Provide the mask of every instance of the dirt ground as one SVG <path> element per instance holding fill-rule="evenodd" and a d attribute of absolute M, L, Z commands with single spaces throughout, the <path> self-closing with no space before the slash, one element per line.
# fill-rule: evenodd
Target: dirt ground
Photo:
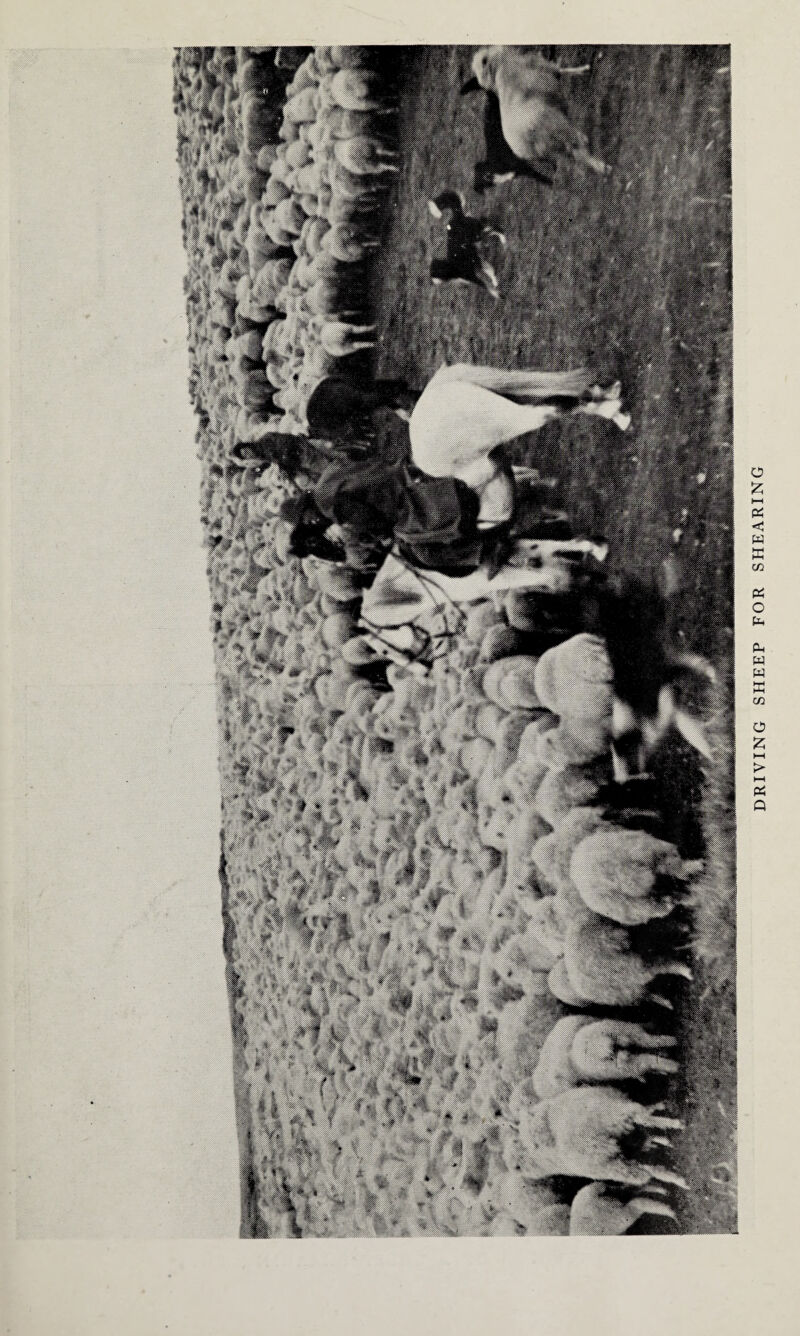
<path fill-rule="evenodd" d="M 482 95 L 458 96 L 469 69 L 471 48 L 398 48 L 391 54 L 400 87 L 400 169 L 387 211 L 385 241 L 373 275 L 375 317 L 383 338 L 376 368 L 419 387 L 444 360 L 557 370 L 590 364 L 601 379 L 621 378 L 633 422 L 626 436 L 605 422 L 580 420 L 548 427 L 519 445 L 519 458 L 559 477 L 565 502 L 579 531 L 606 534 L 614 567 L 644 573 L 675 552 L 684 574 L 673 627 L 678 641 L 720 663 L 733 652 L 733 524 L 730 95 L 727 47 L 569 47 L 550 52 L 564 65 L 592 64 L 590 75 L 570 82 L 570 102 L 594 152 L 614 168 L 606 180 L 562 163 L 553 188 L 521 179 L 475 196 L 471 166 L 482 157 Z M 736 1229 L 735 1142 L 736 1102 L 735 983 L 714 991 L 700 962 L 678 1016 L 685 1066 L 672 1100 L 688 1123 L 676 1147 L 675 1165 L 693 1185 L 682 1212 L 681 1231 L 716 1234 Z M 427 214 L 426 200 L 446 187 L 464 191 L 470 212 L 493 219 L 508 236 L 507 250 L 496 255 L 501 298 L 455 284 L 434 288 L 427 273 L 431 256 L 444 250 L 444 227 Z M 700 852 L 702 772 L 683 746 L 671 745 L 660 760 L 659 773 L 672 831 L 688 854 Z"/>

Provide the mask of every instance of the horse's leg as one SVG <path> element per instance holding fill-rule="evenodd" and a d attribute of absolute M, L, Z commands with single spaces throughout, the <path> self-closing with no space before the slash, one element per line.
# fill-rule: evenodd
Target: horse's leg
<path fill-rule="evenodd" d="M 518 540 L 509 561 L 515 563 L 534 562 L 538 565 L 561 561 L 573 561 L 577 557 L 592 556 L 599 561 L 603 561 L 607 555 L 607 546 L 592 539 L 583 538 L 540 540 L 523 538 Z"/>
<path fill-rule="evenodd" d="M 592 387 L 590 401 L 581 403 L 574 410 L 585 415 L 603 417 L 615 423 L 624 432 L 630 425 L 631 418 L 628 413 L 623 412 L 621 404 L 622 387 L 620 382 L 616 382 L 605 390 L 597 386 Z"/>
<path fill-rule="evenodd" d="M 449 600 L 456 603 L 469 602 L 490 598 L 494 593 L 515 589 L 527 589 L 556 594 L 568 593 L 572 586 L 573 574 L 567 563 L 546 562 L 535 568 L 506 565 L 491 579 L 482 569 L 464 577 L 449 577 L 436 573 L 431 581 L 444 595 L 443 601 Z M 426 571 L 426 578 L 432 574 Z"/>
<path fill-rule="evenodd" d="M 504 471 L 497 471 L 483 484 L 475 488 L 479 495 L 479 506 L 477 522 L 478 529 L 487 529 L 492 528 L 511 519 L 515 506 L 515 488 Z"/>
<path fill-rule="evenodd" d="M 572 589 L 573 573 L 566 564 L 551 562 L 535 568 L 511 566 L 504 566 L 492 580 L 487 579 L 486 592 L 478 597 L 490 597 L 493 593 L 515 589 L 537 591 L 548 594 L 566 594 Z"/>
<path fill-rule="evenodd" d="M 523 484 L 530 482 L 538 482 L 541 486 L 554 488 L 556 484 L 556 479 L 545 479 L 541 477 L 538 469 L 531 467 L 511 464 L 511 470 L 516 482 Z"/>

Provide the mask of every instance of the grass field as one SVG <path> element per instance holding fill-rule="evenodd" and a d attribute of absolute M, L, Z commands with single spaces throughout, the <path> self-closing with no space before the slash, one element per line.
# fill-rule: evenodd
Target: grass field
<path fill-rule="evenodd" d="M 623 382 L 634 424 L 625 437 L 605 423 L 581 421 L 546 428 L 520 446 L 520 458 L 560 477 L 566 504 L 580 531 L 606 534 L 614 567 L 645 572 L 673 551 L 682 563 L 683 585 L 676 606 L 675 638 L 719 663 L 731 656 L 733 646 L 731 200 L 728 50 L 724 48 L 558 48 L 559 64 L 592 63 L 591 75 L 570 84 L 572 106 L 596 153 L 614 168 L 608 180 L 562 164 L 553 189 L 521 179 L 478 196 L 472 191 L 472 164 L 482 157 L 481 96 L 459 97 L 471 48 L 399 49 L 401 171 L 389 205 L 384 247 L 373 277 L 376 316 L 383 340 L 377 368 L 419 385 L 445 360 L 558 370 L 585 364 Z M 703 848 L 702 815 L 712 864 L 699 895 L 696 981 L 680 1016 L 685 1066 L 680 1095 L 688 1125 L 675 1160 L 694 1187 L 682 1214 L 688 1232 L 728 1232 L 735 1228 L 735 854 L 732 769 L 733 711 L 714 701 L 717 763 L 707 778 L 685 746 L 670 746 L 659 766 L 665 804 L 676 839 L 693 853 Z M 497 221 L 508 237 L 507 253 L 498 257 L 501 299 L 455 284 L 434 289 L 427 274 L 430 257 L 443 249 L 443 228 L 426 214 L 425 200 L 447 186 L 464 191 L 471 212 Z"/>

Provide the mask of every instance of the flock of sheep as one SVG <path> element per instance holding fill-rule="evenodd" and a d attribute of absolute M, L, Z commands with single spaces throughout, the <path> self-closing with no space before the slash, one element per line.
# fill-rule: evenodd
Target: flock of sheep
<path fill-rule="evenodd" d="M 202 306 L 197 284 L 190 283 L 187 296 L 209 337 L 212 357 L 223 356 L 235 385 L 238 412 L 229 421 L 229 434 L 239 441 L 256 442 L 265 431 L 303 432 L 305 400 L 317 381 L 374 345 L 373 329 L 364 319 L 368 306 L 367 261 L 379 238 L 380 203 L 396 157 L 387 140 L 394 118 L 368 48 L 317 48 L 307 54 L 283 52 L 289 70 L 276 69 L 274 50 L 183 48 L 177 60 L 187 79 L 175 89 L 183 172 L 194 175 L 197 197 L 185 223 L 190 254 L 209 248 L 213 294 Z M 204 141 L 192 163 L 192 118 L 197 112 L 204 121 Z M 208 210 L 211 229 L 201 238 L 199 209 Z"/>
<path fill-rule="evenodd" d="M 533 655 L 527 600 L 518 593 L 475 604 L 425 676 L 394 662 L 382 681 L 361 633 L 359 574 L 286 558 L 275 516 L 289 485 L 274 466 L 257 474 L 232 468 L 227 457 L 234 440 L 257 441 L 261 430 L 301 431 L 304 394 L 362 340 L 367 312 L 367 259 L 380 227 L 379 193 L 392 165 L 387 94 L 370 49 L 320 47 L 310 51 L 182 48 L 175 57 L 175 93 L 186 250 L 191 389 L 196 409 L 219 691 L 224 849 L 230 886 L 231 950 L 244 1043 L 259 1211 L 270 1235 L 618 1234 L 646 1215 L 674 1216 L 667 1191 L 687 1187 L 669 1164 L 669 1133 L 681 1125 L 663 1106 L 676 1065 L 671 994 L 690 974 L 679 940 L 653 931 L 674 915 L 696 870 L 663 835 L 654 809 L 634 819 L 609 805 L 612 672 L 602 639 L 580 634 Z"/>

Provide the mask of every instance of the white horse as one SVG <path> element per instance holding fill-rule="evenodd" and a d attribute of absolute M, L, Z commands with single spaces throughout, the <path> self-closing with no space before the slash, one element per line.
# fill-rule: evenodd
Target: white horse
<path fill-rule="evenodd" d="M 546 423 L 573 413 L 605 418 L 624 431 L 630 424 L 630 416 L 622 410 L 620 382 L 604 389 L 594 383 L 591 373 L 584 369 L 566 372 L 502 370 L 480 365 L 456 364 L 440 367 L 425 387 L 408 419 L 411 456 L 418 468 L 432 476 L 455 476 L 481 495 L 490 485 L 495 493 L 487 522 L 497 523 L 508 517 L 514 504 L 507 476 L 501 481 L 501 447 L 517 437 L 540 429 Z"/>

